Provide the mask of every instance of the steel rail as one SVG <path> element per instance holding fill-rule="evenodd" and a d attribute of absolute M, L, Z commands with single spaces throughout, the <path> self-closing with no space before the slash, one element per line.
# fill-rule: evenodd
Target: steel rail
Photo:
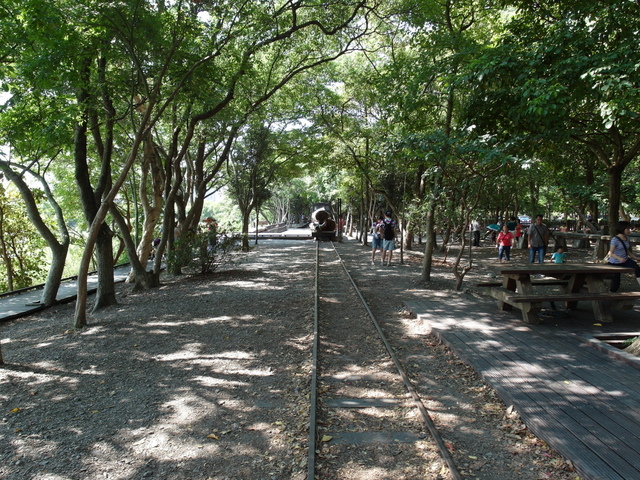
<path fill-rule="evenodd" d="M 307 480 L 314 480 L 315 474 L 316 429 L 317 407 L 317 378 L 318 356 L 319 336 L 318 332 L 319 318 L 319 294 L 318 290 L 319 276 L 319 242 L 316 242 L 315 263 L 314 298 L 314 330 L 313 335 L 312 358 L 310 396 L 309 433 L 308 442 L 308 459 L 307 463 L 308 467 Z"/>
<path fill-rule="evenodd" d="M 436 427 L 428 411 L 417 392 L 413 386 L 400 361 L 399 361 L 378 322 L 348 270 L 345 263 L 342 259 L 333 242 L 332 243 L 333 248 L 345 272 L 356 292 L 361 302 L 368 314 L 396 367 L 401 377 L 406 388 L 411 395 L 425 425 L 430 433 L 450 471 L 455 480 L 464 480 L 459 472 L 451 455 Z M 317 256 L 316 259 L 316 271 L 318 270 L 317 263 Z M 310 480 L 314 477 L 309 477 Z"/>

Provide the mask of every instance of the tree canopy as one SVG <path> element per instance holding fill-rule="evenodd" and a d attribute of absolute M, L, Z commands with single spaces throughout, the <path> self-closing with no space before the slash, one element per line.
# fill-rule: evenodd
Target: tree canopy
<path fill-rule="evenodd" d="M 250 2 L 227 0 L 214 2 L 127 0 L 122 2 L 6 0 L 0 10 L 0 84 L 4 94 L 0 111 L 1 168 L 5 187 L 12 182 L 32 223 L 52 251 L 46 302 L 52 302 L 71 246 L 83 248 L 75 326 L 86 325 L 84 280 L 92 261 L 100 273 L 96 309 L 115 302 L 112 268 L 117 257 L 130 260 L 136 289 L 157 286 L 164 252 L 171 251 L 182 234 L 196 229 L 207 213 L 207 198 L 226 191 L 238 208 L 245 243 L 252 213 L 260 210 L 273 221 L 301 217 L 311 201 L 339 199 L 361 237 L 379 211 L 391 209 L 399 218 L 408 249 L 415 233 L 426 238 L 423 280 L 428 280 L 437 229 L 465 230 L 471 217 L 492 223 L 519 213 L 591 217 L 609 225 L 638 211 L 636 179 L 640 137 L 638 133 L 638 2 L 623 0 L 593 2 L 559 1 L 549 5 L 518 1 L 439 0 Z M 160 238 L 156 256 L 149 263 L 152 241 Z"/>

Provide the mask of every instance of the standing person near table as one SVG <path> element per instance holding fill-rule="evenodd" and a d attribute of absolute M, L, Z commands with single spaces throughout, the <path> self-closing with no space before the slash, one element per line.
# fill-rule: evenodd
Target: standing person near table
<path fill-rule="evenodd" d="M 382 223 L 381 230 L 383 238 L 382 259 L 382 264 L 389 266 L 391 262 L 393 251 L 395 247 L 395 242 L 397 231 L 397 227 L 396 223 L 392 218 L 392 211 L 385 211 L 385 217 Z M 388 252 L 388 260 L 385 258 Z"/>
<path fill-rule="evenodd" d="M 518 249 L 522 247 L 522 232 L 523 228 L 521 223 L 519 219 L 516 220 L 515 235 L 515 245 Z"/>
<path fill-rule="evenodd" d="M 372 254 L 371 259 L 372 265 L 375 264 L 375 254 L 377 250 L 382 251 L 383 245 L 383 241 L 382 234 L 381 230 L 383 222 L 383 217 L 384 216 L 380 215 L 377 220 L 373 222 L 371 227 L 372 233 Z"/>
<path fill-rule="evenodd" d="M 640 260 L 637 256 L 633 254 L 628 237 L 631 227 L 629 222 L 625 221 L 619 221 L 616 227 L 616 235 L 612 237 L 610 242 L 609 259 L 608 263 L 611 265 L 630 268 L 634 268 L 636 279 L 640 285 L 640 266 L 633 260 Z M 610 287 L 610 292 L 616 292 L 620 287 L 621 273 L 613 274 Z"/>
<path fill-rule="evenodd" d="M 505 224 L 502 229 L 502 230 L 498 236 L 496 244 L 498 248 L 498 257 L 501 264 L 504 256 L 506 262 L 510 262 L 510 250 L 514 243 L 515 238 L 512 232 L 509 230 L 508 225 Z"/>
<path fill-rule="evenodd" d="M 543 216 L 539 213 L 536 217 L 535 222 L 529 227 L 528 234 L 529 262 L 534 264 L 536 255 L 537 255 L 539 263 L 543 263 L 546 250 L 550 236 L 550 232 L 547 226 L 542 223 Z"/>

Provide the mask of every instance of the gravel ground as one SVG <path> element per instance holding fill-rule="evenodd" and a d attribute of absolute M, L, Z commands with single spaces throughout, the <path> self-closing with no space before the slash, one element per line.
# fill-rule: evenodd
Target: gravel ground
<path fill-rule="evenodd" d="M 0 480 L 152 479 L 173 480 L 306 479 L 308 394 L 313 324 L 313 242 L 264 241 L 235 264 L 211 275 L 164 278 L 162 288 L 134 294 L 127 285 L 119 286 L 119 304 L 90 316 L 87 329 L 72 331 L 73 303 L 0 325 L 5 366 L 0 369 Z M 422 395 L 465 478 L 495 480 L 576 479 L 570 464 L 533 436 L 519 420 L 474 373 L 403 309 L 402 302 L 409 290 L 472 297 L 478 293 L 473 284 L 492 278 L 496 250 L 488 246 L 475 250 L 477 265 L 468 273 L 467 292 L 452 292 L 453 277 L 441 254 L 429 286 L 419 284 L 421 256 L 405 251 L 403 264 L 386 267 L 371 264 L 369 249 L 347 240 L 338 247 L 370 302 L 371 310 L 389 326 L 389 335 L 396 339 L 419 338 L 419 346 L 400 353 Z M 355 477 L 347 470 L 334 478 L 368 480 L 387 478 L 373 472 Z M 435 472 L 415 478 L 440 478 Z"/>

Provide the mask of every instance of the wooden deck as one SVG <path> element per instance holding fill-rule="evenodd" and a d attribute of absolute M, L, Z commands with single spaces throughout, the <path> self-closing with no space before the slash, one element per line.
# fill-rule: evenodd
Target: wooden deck
<path fill-rule="evenodd" d="M 408 299 L 405 303 L 412 313 L 429 324 L 433 331 L 492 386 L 507 405 L 513 405 L 532 432 L 573 463 L 581 476 L 587 479 L 627 480 L 640 478 L 640 359 L 623 354 L 621 362 L 617 349 L 593 340 L 594 336 L 612 332 L 640 332 L 640 312 L 638 308 L 620 313 L 613 324 L 597 325 L 588 304 L 578 303 L 578 309 L 563 315 L 559 311 L 538 325 L 523 324 L 518 315 L 498 310 L 493 299 L 482 300 L 468 296 L 434 296 L 427 299 L 422 298 Z"/>

